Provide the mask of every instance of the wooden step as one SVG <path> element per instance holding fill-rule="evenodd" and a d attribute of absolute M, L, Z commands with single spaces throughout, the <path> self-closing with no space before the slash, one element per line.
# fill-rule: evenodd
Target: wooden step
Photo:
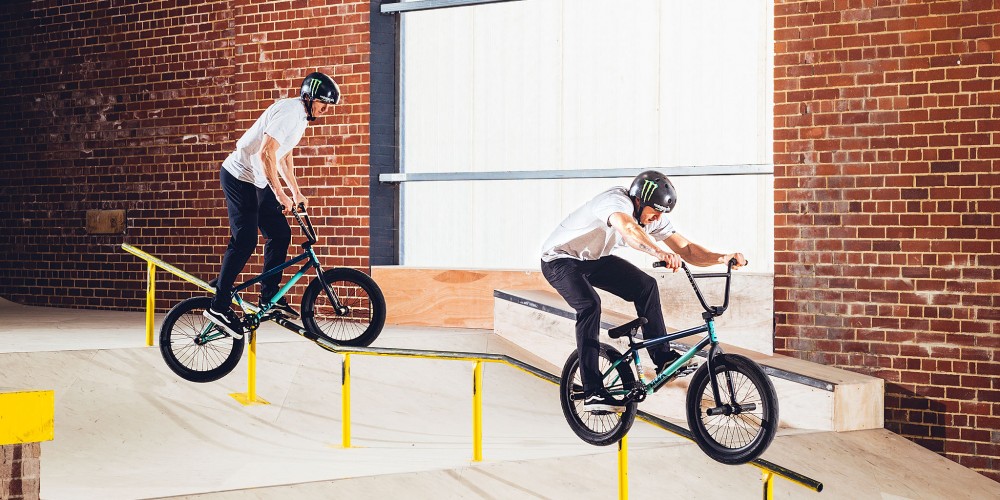
<path fill-rule="evenodd" d="M 724 351 L 744 355 L 759 363 L 771 378 L 778 394 L 781 425 L 789 428 L 834 431 L 845 431 L 882 428 L 884 424 L 884 380 L 877 378 L 781 355 L 770 355 L 722 343 Z M 533 354 L 543 361 L 539 367 L 556 375 L 560 374 L 564 361 L 575 348 L 575 313 L 558 294 L 549 290 L 506 290 L 494 290 L 494 330 L 497 335 Z M 644 402 L 643 409 L 666 418 L 683 419 L 687 379 L 680 379 L 670 383 Z M 602 313 L 602 341 L 615 346 L 623 352 L 629 347 L 627 338 L 609 339 L 605 331 L 635 318 L 607 310 Z M 674 344 L 675 349 L 686 350 L 701 338 L 694 335 Z M 731 333 L 719 328 L 718 333 L 720 340 L 739 332 Z M 675 331 L 681 329 L 670 324 L 668 330 Z M 694 323 L 685 327 L 696 326 L 700 318 L 695 317 Z"/>

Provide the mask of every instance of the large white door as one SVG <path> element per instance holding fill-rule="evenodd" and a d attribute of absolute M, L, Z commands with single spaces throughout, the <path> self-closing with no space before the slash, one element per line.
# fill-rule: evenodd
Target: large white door
<path fill-rule="evenodd" d="M 402 166 L 405 173 L 531 170 L 638 169 L 680 166 L 771 164 L 772 152 L 772 2 L 738 0 L 699 2 L 663 0 L 526 0 L 517 2 L 409 13 L 403 16 L 402 59 Z M 416 266 L 537 269 L 541 242 L 566 214 L 608 186 L 628 184 L 630 178 L 606 179 L 404 182 L 402 190 L 402 264 Z M 685 236 L 714 250 L 745 252 L 760 272 L 773 270 L 773 180 L 771 175 L 674 177 L 680 200 L 671 218 Z M 627 250 L 623 256 L 639 263 L 653 260 Z"/>

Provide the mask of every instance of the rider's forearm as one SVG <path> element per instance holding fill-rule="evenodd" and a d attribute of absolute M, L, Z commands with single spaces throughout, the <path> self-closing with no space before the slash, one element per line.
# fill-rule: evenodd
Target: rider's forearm
<path fill-rule="evenodd" d="M 300 193 L 300 190 L 293 172 L 294 170 L 289 161 L 283 160 L 281 163 L 281 176 L 290 190 L 294 193 Z"/>
<path fill-rule="evenodd" d="M 662 250 L 657 244 L 634 220 L 631 216 L 622 212 L 616 212 L 609 217 L 608 224 L 614 228 L 628 246 L 658 258 Z"/>
<path fill-rule="evenodd" d="M 626 225 L 624 231 L 620 231 L 624 241 L 627 245 L 635 249 L 643 252 L 655 257 L 659 258 L 659 253 L 664 250 L 657 245 L 657 242 L 646 233 L 636 224 Z"/>
<path fill-rule="evenodd" d="M 280 193 L 283 188 L 278 173 L 277 160 L 274 156 L 274 152 L 265 148 L 260 153 L 265 177 L 270 185 L 275 194 Z"/>
<path fill-rule="evenodd" d="M 689 263 L 696 266 L 703 267 L 719 264 L 723 264 L 725 259 L 725 254 L 713 252 L 698 244 L 689 242 L 679 253 L 684 260 Z"/>

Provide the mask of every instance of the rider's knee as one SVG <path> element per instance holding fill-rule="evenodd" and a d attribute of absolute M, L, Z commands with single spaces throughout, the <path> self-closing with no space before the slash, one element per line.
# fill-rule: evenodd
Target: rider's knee
<path fill-rule="evenodd" d="M 601 309 L 601 300 L 599 296 L 593 296 L 595 297 L 579 302 L 581 303 L 576 304 L 576 312 L 579 317 L 589 316 L 595 314 L 600 315 Z"/>
<path fill-rule="evenodd" d="M 268 240 L 277 244 L 287 246 L 291 241 L 291 229 L 286 225 L 282 227 L 268 232 L 267 237 Z"/>
<path fill-rule="evenodd" d="M 256 231 L 240 231 L 232 236 L 232 241 L 237 250 L 241 253 L 252 253 L 257 244 L 257 235 Z"/>
<path fill-rule="evenodd" d="M 659 292 L 657 280 L 653 276 L 643 273 L 643 277 L 639 278 L 636 283 L 639 288 L 644 295 L 652 294 L 657 296 Z"/>

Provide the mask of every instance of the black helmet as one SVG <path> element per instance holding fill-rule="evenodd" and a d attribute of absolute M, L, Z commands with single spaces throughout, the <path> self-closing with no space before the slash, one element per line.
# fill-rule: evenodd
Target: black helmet
<path fill-rule="evenodd" d="M 677 193 L 674 187 L 667 177 L 660 172 L 650 170 L 641 173 L 634 178 L 629 190 L 629 195 L 639 203 L 634 212 L 634 217 L 638 220 L 642 210 L 645 206 L 650 206 L 658 211 L 666 213 L 673 209 L 677 201 Z"/>
<path fill-rule="evenodd" d="M 314 100 L 329 104 L 338 104 L 340 100 L 340 89 L 336 82 L 328 76 L 319 72 L 313 72 L 306 77 L 303 82 L 301 88 L 301 97 L 305 104 L 307 111 L 309 121 L 316 120 L 312 113 L 312 104 Z"/>

